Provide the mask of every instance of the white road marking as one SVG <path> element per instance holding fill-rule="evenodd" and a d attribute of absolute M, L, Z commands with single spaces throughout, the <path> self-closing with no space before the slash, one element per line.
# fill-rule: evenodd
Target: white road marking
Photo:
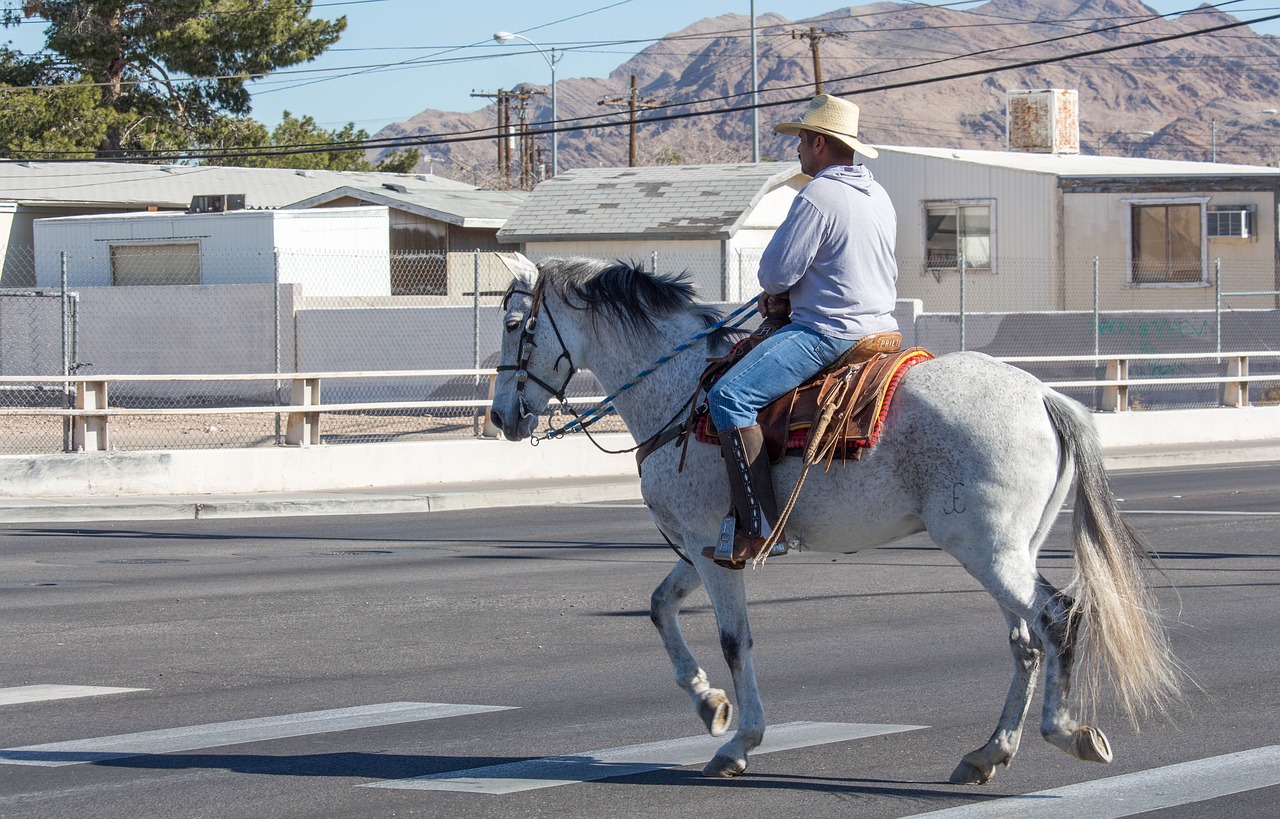
<path fill-rule="evenodd" d="M 1280 512 L 1256 511 L 1222 511 L 1200 510 L 1146 510 L 1125 508 L 1121 510 L 1124 515 L 1160 515 L 1183 516 L 1241 516 L 1250 517 L 1254 516 L 1261 517 L 1280 516 Z M 1060 510 L 1059 515 L 1070 515 L 1073 511 L 1072 507 L 1066 506 Z"/>
<path fill-rule="evenodd" d="M 1040 819 L 1077 819 L 1083 815 L 1093 819 L 1114 819 L 1211 799 L 1280 784 L 1280 744 L 1256 749 L 1053 789 L 915 815 L 906 819 L 1022 819 L 1030 815 Z"/>
<path fill-rule="evenodd" d="M 724 739 L 701 735 L 692 737 L 558 756 L 368 784 L 359 787 L 465 792 L 497 795 L 585 782 L 708 762 Z M 769 726 L 764 742 L 753 755 L 920 729 L 928 726 L 799 722 Z"/>
<path fill-rule="evenodd" d="M 597 503 L 586 501 L 579 504 L 591 508 L 614 508 L 637 509 L 644 509 L 648 507 L 643 503 Z"/>
<path fill-rule="evenodd" d="M 1280 512 L 1225 511 L 1159 510 L 1131 510 L 1127 509 L 1122 512 L 1127 515 L 1137 514 L 1158 515 L 1221 516 L 1258 516 L 1262 517 L 1273 516 L 1280 516 Z"/>
<path fill-rule="evenodd" d="M 150 689 L 46 684 L 38 684 L 12 687 L 0 689 L 0 705 L 6 705 L 96 696 L 111 694 L 145 691 Z"/>
<path fill-rule="evenodd" d="M 0 763 L 39 766 L 60 766 L 218 747 L 253 742 L 437 719 L 456 716 L 507 710 L 511 707 L 440 703 L 394 702 L 372 705 L 292 714 L 88 739 L 0 749 Z"/>

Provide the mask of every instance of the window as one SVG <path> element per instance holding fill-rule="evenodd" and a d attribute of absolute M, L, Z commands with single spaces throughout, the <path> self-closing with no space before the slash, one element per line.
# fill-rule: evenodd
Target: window
<path fill-rule="evenodd" d="M 1131 283 L 1136 285 L 1155 284 L 1200 284 L 1205 283 L 1203 202 L 1177 203 L 1170 202 L 1157 204 L 1134 204 L 1131 208 Z"/>
<path fill-rule="evenodd" d="M 968 270 L 990 271 L 992 264 L 992 204 L 942 203 L 926 203 L 925 224 L 926 229 L 925 246 L 928 270 L 957 270 L 963 260 Z"/>
<path fill-rule="evenodd" d="M 1255 205 L 1211 206 L 1207 213 L 1207 235 L 1211 238 L 1257 238 L 1253 228 Z"/>
<path fill-rule="evenodd" d="M 113 286 L 176 285 L 197 285 L 201 283 L 199 247 L 197 243 L 171 244 L 111 245 L 110 252 Z"/>

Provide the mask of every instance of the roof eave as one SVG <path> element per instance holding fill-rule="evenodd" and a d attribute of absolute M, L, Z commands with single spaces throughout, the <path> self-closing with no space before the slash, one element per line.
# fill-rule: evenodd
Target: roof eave
<path fill-rule="evenodd" d="M 558 241 L 575 242 L 634 241 L 691 241 L 695 240 L 714 241 L 722 241 L 732 236 L 727 230 L 674 232 L 669 231 L 638 233 L 558 233 L 554 234 L 534 233 L 512 233 L 499 230 L 497 238 L 501 242 L 511 243 L 524 242 L 553 242 Z"/>

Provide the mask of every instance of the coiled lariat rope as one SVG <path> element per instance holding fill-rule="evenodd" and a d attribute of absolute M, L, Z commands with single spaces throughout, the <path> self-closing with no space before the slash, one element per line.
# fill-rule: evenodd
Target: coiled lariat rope
<path fill-rule="evenodd" d="M 834 418 L 837 409 L 844 401 L 852 385 L 853 370 L 849 370 L 833 392 L 822 405 L 819 415 L 810 432 L 804 456 L 802 469 L 783 509 L 770 534 L 752 560 L 753 569 L 763 565 L 779 539 L 785 525 L 794 509 L 811 467 L 830 456 L 842 438 L 838 435 L 831 436 L 824 441 L 826 431 Z"/>
<path fill-rule="evenodd" d="M 720 321 L 701 331 L 656 360 L 645 369 L 635 374 L 631 380 L 582 413 L 577 413 L 565 402 L 564 407 L 574 416 L 573 420 L 559 428 L 552 426 L 544 436 L 531 436 L 531 442 L 536 445 L 543 440 L 553 440 L 580 432 L 590 435 L 588 428 L 616 411 L 612 404 L 615 399 L 698 342 L 724 328 L 736 329 L 746 323 L 750 318 L 746 313 L 755 307 L 758 298 L 752 298 L 726 316 Z M 600 447 L 603 451 L 619 454 L 633 450 L 609 451 Z M 677 418 L 683 415 L 683 408 L 676 414 Z"/>

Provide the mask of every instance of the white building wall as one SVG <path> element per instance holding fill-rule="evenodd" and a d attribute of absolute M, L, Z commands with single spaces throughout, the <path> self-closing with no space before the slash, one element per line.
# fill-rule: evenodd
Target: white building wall
<path fill-rule="evenodd" d="M 360 207 L 273 211 L 274 246 L 280 250 L 280 282 L 304 284 L 308 296 L 390 295 L 390 228 L 388 210 L 384 205 Z"/>
<path fill-rule="evenodd" d="M 787 215 L 797 193 L 808 182 L 808 177 L 797 177 L 787 184 L 768 192 L 746 216 L 741 227 L 729 241 L 726 248 L 727 255 L 724 299 L 736 305 L 744 300 L 752 297 L 759 292 L 758 273 L 760 256 Z"/>
<path fill-rule="evenodd" d="M 271 284 L 275 276 L 274 249 L 281 251 L 280 282 L 304 284 L 308 296 L 386 295 L 390 294 L 388 217 L 385 206 L 288 211 L 238 211 L 202 214 L 145 213 L 39 219 L 34 224 L 37 287 L 60 286 L 60 253 L 68 254 L 68 285 L 75 288 L 112 286 L 111 249 L 112 244 L 199 244 L 201 284 Z"/>
<path fill-rule="evenodd" d="M 898 297 L 924 300 L 926 311 L 958 310 L 959 292 L 958 273 L 943 273 L 940 280 L 925 265 L 925 203 L 939 201 L 990 203 L 993 209 L 992 273 L 969 273 L 965 283 L 966 310 L 995 311 L 1057 309 L 1061 301 L 1061 278 L 1051 262 L 1059 257 L 1059 225 L 1057 179 L 1056 175 L 901 153 L 885 148 L 877 159 L 864 161 L 889 194 L 898 216 L 897 254 L 900 267 Z"/>
<path fill-rule="evenodd" d="M 767 192 L 752 210 L 747 214 L 742 223 L 741 228 L 763 228 L 771 231 L 781 224 L 785 218 L 797 193 L 808 181 L 809 177 L 797 177 L 787 183 Z"/>
<path fill-rule="evenodd" d="M 14 203 L 0 202 L 0 287 L 7 287 L 20 286 L 16 281 L 10 281 L 10 278 L 16 278 L 9 273 L 11 266 L 16 267 L 20 260 L 10 257 L 10 253 L 18 254 L 10 244 L 13 237 L 13 226 L 18 206 Z M 25 281 L 21 284 L 30 284 Z"/>

